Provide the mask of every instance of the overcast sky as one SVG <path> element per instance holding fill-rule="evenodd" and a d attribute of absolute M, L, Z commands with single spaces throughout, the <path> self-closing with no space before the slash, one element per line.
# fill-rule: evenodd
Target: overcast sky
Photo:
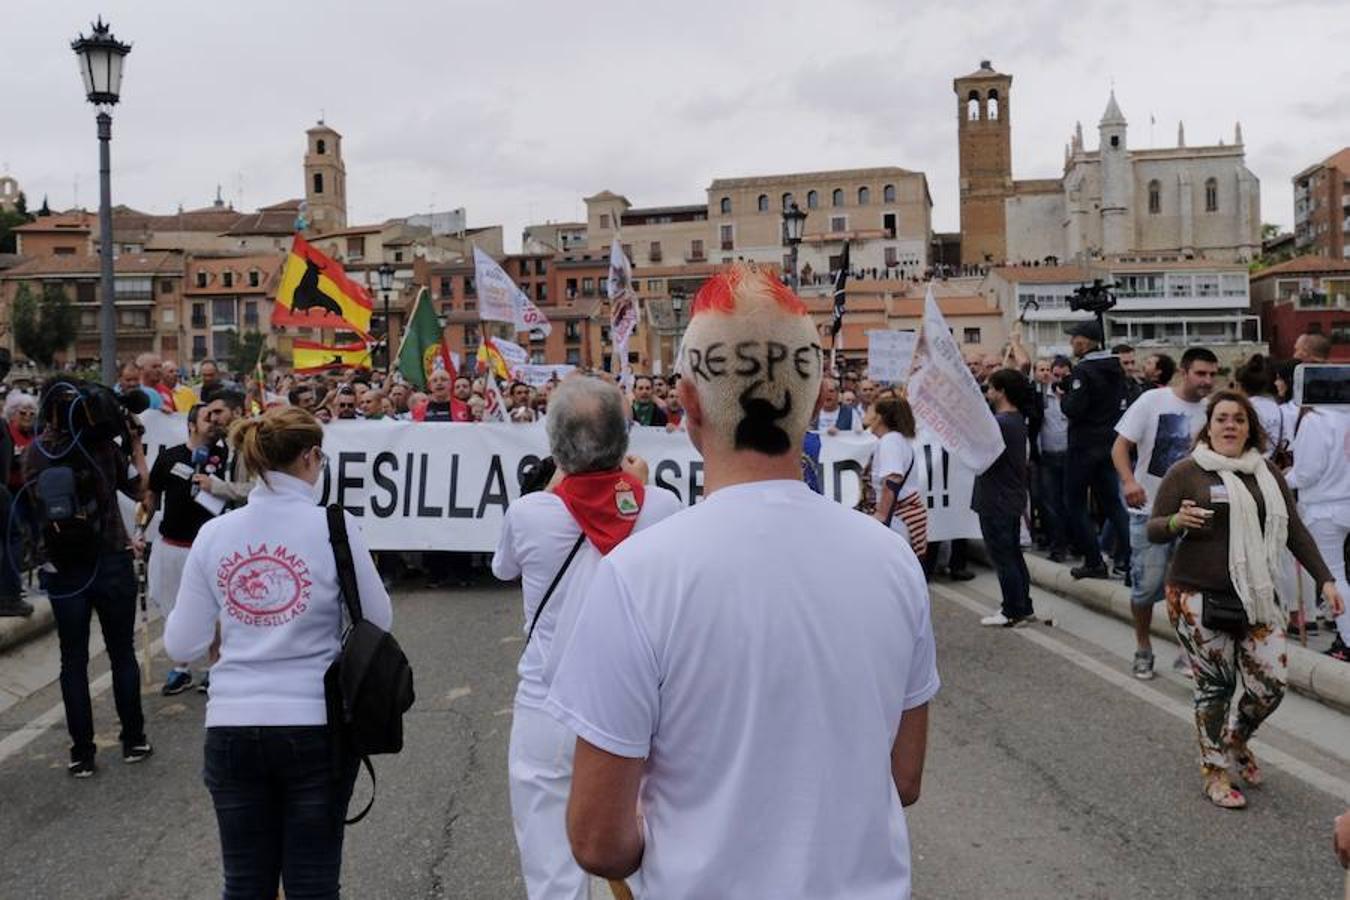
<path fill-rule="evenodd" d="M 221 183 L 226 199 L 247 210 L 303 194 L 304 132 L 321 115 L 343 134 L 351 224 L 464 205 L 471 225 L 504 224 L 508 249 L 517 249 L 524 223 L 582 218 L 582 197 L 606 188 L 624 194 L 637 206 L 703 202 L 712 178 L 890 164 L 926 172 L 937 230 L 957 229 L 956 103 L 950 82 L 987 59 L 1014 78 L 1011 100 L 1015 178 L 1055 177 L 1075 121 L 1082 120 L 1089 149 L 1113 81 L 1134 147 L 1173 146 L 1179 118 L 1191 145 L 1232 140 L 1235 120 L 1242 120 L 1248 165 L 1262 181 L 1262 220 L 1292 226 L 1291 176 L 1350 142 L 1350 13 L 1345 0 L 1018 0 L 812 0 L 681 0 L 677 2 L 513 2 L 509 0 L 236 0 L 230 3 L 157 0 L 5 0 L 0 98 L 0 168 L 17 178 L 35 208 L 46 193 L 54 208 L 98 206 L 95 126 L 68 43 L 101 11 L 120 39 L 134 42 L 114 123 L 114 202 L 158 213 L 207 205 Z"/>

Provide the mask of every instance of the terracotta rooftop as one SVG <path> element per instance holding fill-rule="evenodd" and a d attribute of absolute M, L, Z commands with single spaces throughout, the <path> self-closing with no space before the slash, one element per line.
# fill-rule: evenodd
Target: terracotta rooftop
<path fill-rule="evenodd" d="M 1251 276 L 1253 281 L 1284 275 L 1312 275 L 1317 274 L 1350 272 L 1350 260 L 1339 259 L 1332 257 L 1305 255 L 1262 270 Z"/>
<path fill-rule="evenodd" d="M 715 178 L 709 187 L 709 191 L 739 187 L 766 186 L 788 181 L 873 178 L 917 176 L 923 177 L 923 173 L 898 167 L 875 167 L 869 168 L 801 172 L 759 176 Z"/>
<path fill-rule="evenodd" d="M 61 255 L 29 258 L 4 272 L 4 278 L 27 278 L 51 275 L 87 275 L 97 277 L 100 273 L 100 260 L 98 256 Z M 166 251 L 154 251 L 140 254 L 122 254 L 114 260 L 115 272 L 121 274 L 171 274 L 182 275 L 184 271 L 184 260 L 182 254 Z"/>
<path fill-rule="evenodd" d="M 113 233 L 178 231 L 205 232 L 219 234 L 227 231 L 246 215 L 227 207 L 210 207 L 164 215 L 151 214 L 124 207 L 118 207 L 113 210 Z"/>
<path fill-rule="evenodd" d="M 81 211 L 61 213 L 40 217 L 34 221 L 18 227 L 11 230 L 22 233 L 68 233 L 78 231 L 90 231 L 96 223 L 96 217 L 89 213 Z"/>
<path fill-rule="evenodd" d="M 988 302 L 983 296 L 937 296 L 938 306 L 945 317 L 983 315 L 999 315 L 999 309 Z M 894 316 L 921 318 L 924 314 L 925 297 L 907 298 L 898 301 L 893 305 L 892 312 Z"/>
<path fill-rule="evenodd" d="M 297 209 L 285 209 L 265 208 L 256 213 L 241 215 L 234 224 L 222 232 L 231 236 L 250 235 L 289 235 L 294 233 L 297 214 Z"/>

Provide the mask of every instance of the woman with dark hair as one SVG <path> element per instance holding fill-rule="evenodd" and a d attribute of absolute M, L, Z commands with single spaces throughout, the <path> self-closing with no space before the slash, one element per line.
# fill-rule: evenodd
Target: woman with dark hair
<path fill-rule="evenodd" d="M 1285 451 L 1292 442 L 1292 433 L 1285 434 L 1285 421 L 1276 395 L 1274 367 L 1264 355 L 1257 353 L 1235 372 L 1236 383 L 1248 397 L 1260 423 L 1268 438 L 1268 444 L 1264 454 L 1269 458 L 1274 458 L 1278 452 Z"/>
<path fill-rule="evenodd" d="M 976 477 L 972 495 L 972 508 L 979 517 L 981 533 L 998 578 L 1002 597 L 1001 612 L 980 619 L 983 626 L 1021 627 L 1035 619 L 1030 594 L 1030 577 L 1020 545 L 1021 522 L 1028 500 L 1028 441 L 1026 409 L 1036 402 L 1032 385 L 1021 373 L 1010 369 L 999 369 L 991 374 L 985 389 L 1004 441 L 1004 450 L 990 467 Z"/>
<path fill-rule="evenodd" d="M 926 508 L 919 490 L 919 474 L 914 472 L 915 456 L 913 443 L 916 432 L 914 414 L 906 400 L 892 393 L 879 396 L 863 415 L 863 427 L 879 438 L 869 465 L 875 503 L 874 518 L 908 538 L 911 547 L 922 560 L 927 551 L 927 519 Z"/>
<path fill-rule="evenodd" d="M 1170 619 L 1193 668 L 1195 710 L 1206 796 L 1220 808 L 1244 808 L 1246 797 L 1230 782 L 1229 767 L 1235 767 L 1246 785 L 1261 784 L 1262 773 L 1247 744 L 1254 730 L 1280 705 L 1287 682 L 1285 615 L 1277 602 L 1274 584 L 1286 546 L 1313 577 L 1333 613 L 1344 608 L 1332 575 L 1301 519 L 1280 470 L 1263 456 L 1266 436 L 1249 398 L 1237 391 L 1219 391 L 1210 398 L 1205 422 L 1190 457 L 1172 466 L 1160 485 L 1148 525 L 1149 539 L 1159 544 L 1178 540 L 1167 576 L 1166 599 Z M 1232 722 L 1228 713 L 1240 677 L 1244 689 Z"/>

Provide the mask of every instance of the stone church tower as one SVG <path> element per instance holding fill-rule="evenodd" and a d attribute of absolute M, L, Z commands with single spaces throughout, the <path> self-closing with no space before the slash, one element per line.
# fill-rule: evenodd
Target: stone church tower
<path fill-rule="evenodd" d="M 345 168 L 341 154 L 341 135 L 321 120 L 306 132 L 308 145 L 304 161 L 305 193 L 309 231 L 318 234 L 340 230 L 347 226 L 347 211 L 345 185 Z"/>
<path fill-rule="evenodd" d="M 975 73 L 954 79 L 953 86 L 958 99 L 959 192 L 960 200 L 961 262 L 965 264 L 1002 263 L 1006 258 L 1005 199 L 1013 193 L 1011 149 L 1010 89 L 1012 77 L 995 71 L 986 59 Z"/>
<path fill-rule="evenodd" d="M 1135 190 L 1133 165 L 1127 151 L 1127 124 L 1112 90 L 1107 106 L 1099 123 L 1099 150 L 1101 162 L 1101 192 L 1102 252 L 1108 256 L 1129 254 L 1134 246 L 1134 221 L 1130 205 Z"/>

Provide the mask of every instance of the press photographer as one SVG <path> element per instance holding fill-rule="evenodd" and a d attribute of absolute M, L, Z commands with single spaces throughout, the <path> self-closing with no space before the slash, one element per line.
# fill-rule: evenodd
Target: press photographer
<path fill-rule="evenodd" d="M 130 542 L 118 507 L 117 492 L 137 501 L 142 498 L 148 476 L 136 412 L 144 410 L 145 396 L 138 392 L 120 398 L 104 386 L 61 379 L 45 385 L 39 407 L 40 432 L 23 456 L 24 489 L 32 495 L 40 528 L 41 555 L 46 559 L 44 580 L 57 625 L 61 658 L 60 682 L 68 729 L 72 740 L 68 772 L 78 779 L 94 775 L 96 750 L 88 674 L 90 613 L 98 613 L 110 664 L 124 763 L 139 763 L 153 752 L 145 734 L 139 687 L 140 671 L 133 648 L 137 590 Z"/>

